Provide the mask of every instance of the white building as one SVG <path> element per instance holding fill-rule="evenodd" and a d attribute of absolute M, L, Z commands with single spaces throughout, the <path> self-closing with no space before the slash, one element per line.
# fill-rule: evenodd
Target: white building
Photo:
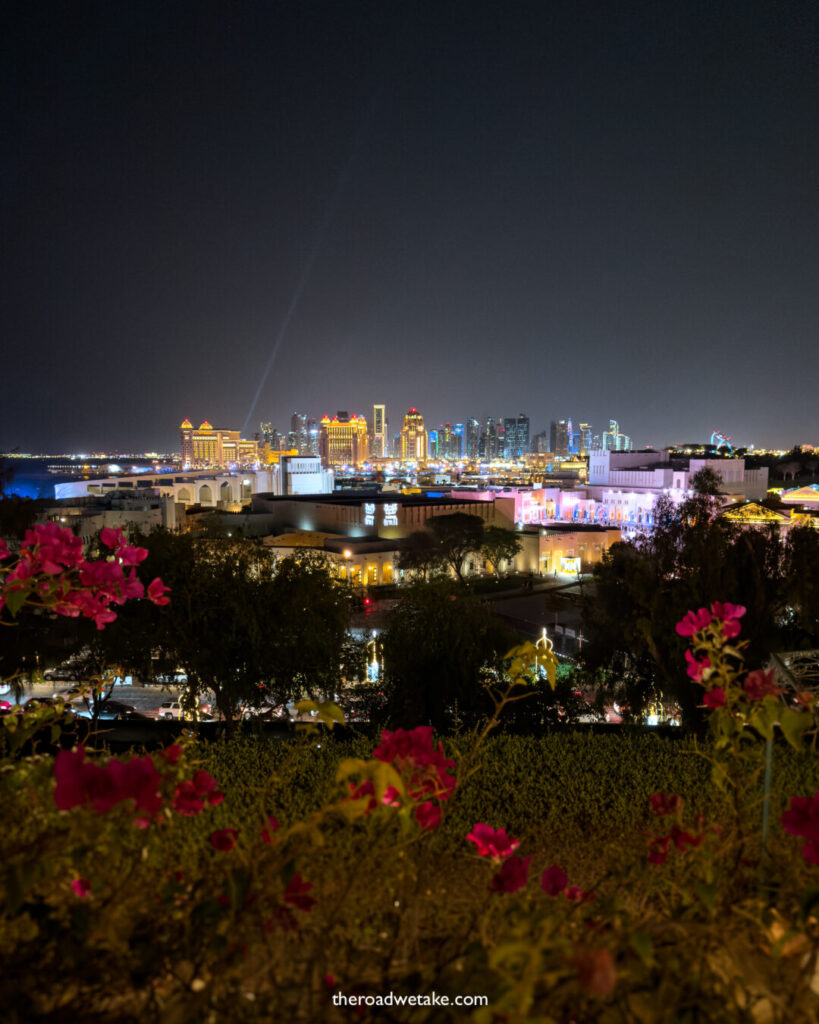
<path fill-rule="evenodd" d="M 135 495 L 155 495 L 172 498 L 174 502 L 185 506 L 198 505 L 229 510 L 236 510 L 250 501 L 254 494 L 263 493 L 285 495 L 331 494 L 334 487 L 334 471 L 322 469 L 320 458 L 307 456 L 282 456 L 280 463 L 266 468 L 235 473 L 215 473 L 207 470 L 176 473 L 153 473 L 126 475 L 69 482 L 55 485 L 55 496 L 59 499 L 99 496 L 120 492 Z"/>

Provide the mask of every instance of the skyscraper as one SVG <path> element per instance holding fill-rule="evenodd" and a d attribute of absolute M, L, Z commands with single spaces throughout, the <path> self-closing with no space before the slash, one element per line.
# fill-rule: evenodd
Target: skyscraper
<path fill-rule="evenodd" d="M 386 418 L 385 405 L 381 404 L 377 404 L 373 406 L 373 456 L 377 458 L 385 458 L 388 454 L 388 423 Z"/>
<path fill-rule="evenodd" d="M 631 438 L 620 432 L 619 423 L 614 420 L 610 420 L 609 430 L 602 433 L 602 449 L 614 451 L 627 451 L 631 450 Z"/>
<path fill-rule="evenodd" d="M 402 461 L 422 461 L 427 458 L 428 446 L 427 432 L 424 426 L 423 417 L 414 406 L 404 417 L 404 422 L 401 434 L 401 455 Z"/>
<path fill-rule="evenodd" d="M 479 456 L 480 443 L 481 433 L 479 421 L 474 418 L 469 418 L 466 425 L 465 442 L 465 453 L 470 460 L 476 460 Z"/>
<path fill-rule="evenodd" d="M 552 420 L 550 428 L 550 450 L 554 455 L 564 457 L 568 456 L 570 439 L 569 434 L 570 427 L 569 421 L 563 420 Z"/>
<path fill-rule="evenodd" d="M 291 426 L 288 438 L 288 442 L 289 448 L 297 450 L 299 455 L 304 455 L 309 454 L 307 424 L 307 418 L 306 414 L 294 413 L 291 418 Z"/>
<path fill-rule="evenodd" d="M 580 423 L 579 427 L 580 441 L 580 454 L 587 455 L 593 449 L 593 429 L 591 424 L 585 423 Z"/>
<path fill-rule="evenodd" d="M 465 452 L 465 425 L 462 423 L 456 423 L 453 427 L 453 458 L 458 459 L 464 458 Z"/>
<path fill-rule="evenodd" d="M 367 426 L 365 418 L 360 415 L 350 417 L 346 411 L 338 411 L 335 417 L 324 416 L 320 422 L 319 443 L 320 455 L 325 466 L 356 465 L 366 462 L 368 457 Z"/>
<path fill-rule="evenodd" d="M 503 452 L 504 458 L 518 458 L 529 451 L 530 422 L 528 416 L 520 412 L 516 418 L 504 418 L 504 431 Z"/>

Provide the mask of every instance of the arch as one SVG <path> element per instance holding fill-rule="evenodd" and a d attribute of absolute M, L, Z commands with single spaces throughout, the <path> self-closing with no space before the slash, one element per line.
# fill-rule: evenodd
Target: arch
<path fill-rule="evenodd" d="M 191 504 L 192 500 L 192 495 L 190 490 L 186 487 L 181 487 L 176 491 L 175 500 L 180 503 Z"/>
<path fill-rule="evenodd" d="M 233 489 L 230 481 L 224 481 L 219 488 L 219 500 L 222 502 L 232 503 L 233 499 Z"/>
<path fill-rule="evenodd" d="M 252 486 L 250 482 L 243 481 L 241 485 L 241 500 L 249 500 L 252 495 Z"/>
<path fill-rule="evenodd" d="M 209 505 L 214 503 L 212 488 L 207 484 L 203 484 L 199 486 L 198 497 L 199 504 L 205 504 Z"/>

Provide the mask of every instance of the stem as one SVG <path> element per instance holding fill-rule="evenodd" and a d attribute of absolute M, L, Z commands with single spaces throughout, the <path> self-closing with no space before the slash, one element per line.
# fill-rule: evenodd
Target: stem
<path fill-rule="evenodd" d="M 760 886 L 764 885 L 768 874 L 768 851 L 767 847 L 770 821 L 770 796 L 772 780 L 772 760 L 773 740 L 770 736 L 766 739 L 765 750 L 765 766 L 763 792 L 763 800 L 761 840 L 760 875 Z"/>

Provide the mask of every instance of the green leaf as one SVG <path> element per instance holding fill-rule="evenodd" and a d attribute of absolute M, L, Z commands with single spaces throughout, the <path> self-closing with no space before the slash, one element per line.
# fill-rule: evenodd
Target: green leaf
<path fill-rule="evenodd" d="M 630 936 L 630 943 L 633 949 L 645 966 L 649 966 L 651 962 L 653 953 L 653 939 L 645 932 L 639 929 Z"/>
<path fill-rule="evenodd" d="M 10 589 L 4 592 L 5 601 L 5 605 L 13 619 L 25 603 L 28 593 L 27 589 Z"/>
<path fill-rule="evenodd" d="M 708 909 L 714 911 L 716 904 L 716 890 L 715 886 L 707 884 L 703 882 L 697 882 L 694 887 L 694 891 L 696 895 L 700 900 Z"/>
<path fill-rule="evenodd" d="M 803 745 L 802 741 L 803 735 L 812 723 L 812 716 L 805 712 L 800 712 L 787 708 L 780 712 L 779 724 L 785 738 L 790 745 L 797 749 L 802 749 Z"/>
<path fill-rule="evenodd" d="M 338 783 L 347 779 L 354 775 L 359 775 L 366 772 L 368 765 L 367 761 L 357 758 L 345 758 L 337 766 L 334 780 Z"/>
<path fill-rule="evenodd" d="M 766 696 L 759 707 L 749 718 L 749 724 L 762 736 L 766 739 L 773 738 L 775 724 L 779 721 L 782 713 L 782 704 L 774 697 Z"/>

